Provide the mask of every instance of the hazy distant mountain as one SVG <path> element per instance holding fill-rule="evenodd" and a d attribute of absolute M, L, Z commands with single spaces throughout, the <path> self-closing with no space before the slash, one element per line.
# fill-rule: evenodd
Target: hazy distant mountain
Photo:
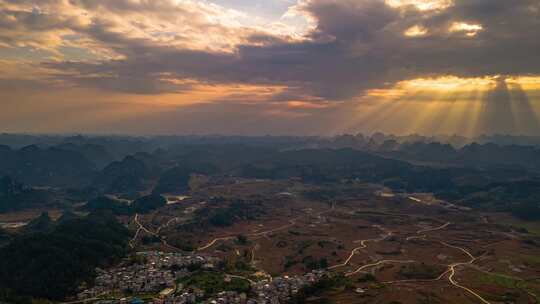
<path fill-rule="evenodd" d="M 522 146 L 503 146 L 490 143 L 488 144 L 479 144 L 475 143 L 467 145 L 460 149 L 456 149 L 448 144 L 418 142 L 411 144 L 402 144 L 398 149 L 394 149 L 390 155 L 402 159 L 428 162 L 435 162 L 445 164 L 478 167 L 492 166 L 496 167 L 517 166 L 532 170 L 536 170 L 540 169 L 540 149 L 534 147 Z M 383 147 L 379 147 L 378 152 L 388 152 Z"/>
<path fill-rule="evenodd" d="M 166 193 L 182 193 L 189 190 L 189 183 L 191 174 L 211 174 L 217 172 L 217 168 L 213 165 L 209 163 L 199 162 L 192 162 L 188 165 L 178 165 L 163 172 L 160 177 L 156 186 L 152 192 L 159 194 Z"/>
<path fill-rule="evenodd" d="M 54 147 L 63 150 L 70 151 L 78 153 L 82 155 L 94 164 L 96 168 L 102 168 L 110 163 L 116 159 L 108 152 L 106 148 L 100 145 L 88 144 L 79 145 L 71 143 L 63 143 Z"/>
<path fill-rule="evenodd" d="M 14 150 L 6 146 L 0 146 L 0 176 L 7 175 L 30 185 L 37 186 L 77 186 L 90 180 L 95 171 L 95 165 L 79 152 L 67 150 L 55 147 L 47 148 L 41 148 L 35 145 L 29 145 L 18 150 Z"/>
<path fill-rule="evenodd" d="M 42 190 L 26 187 L 22 184 L 15 181 L 9 177 L 2 177 L 0 180 L 0 212 L 25 209 L 29 208 L 49 206 L 55 203 L 55 197 L 49 190 Z"/>
<path fill-rule="evenodd" d="M 161 176 L 153 192 L 158 194 L 167 193 L 182 193 L 187 191 L 189 186 L 189 181 L 191 172 L 188 168 L 176 166 L 176 167 L 170 169 L 165 171 Z"/>
<path fill-rule="evenodd" d="M 141 191 L 145 189 L 144 186 L 145 178 L 149 177 L 149 170 L 144 162 L 132 156 L 128 156 L 121 161 L 115 161 L 108 165 L 98 174 L 94 180 L 93 185 L 98 188 L 104 191 L 113 193 L 118 192 L 126 192 Z"/>
<path fill-rule="evenodd" d="M 450 162 L 457 159 L 459 153 L 452 146 L 448 144 L 432 143 L 427 143 L 417 142 L 415 143 L 406 143 L 401 145 L 396 149 L 394 149 L 394 155 L 400 156 L 402 158 L 420 161 L 443 162 Z"/>
<path fill-rule="evenodd" d="M 515 165 L 527 168 L 540 169 L 540 149 L 534 147 L 518 146 L 501 146 L 491 143 L 482 145 L 478 144 L 472 144 L 465 147 L 459 151 L 459 156 L 458 160 L 468 164 L 479 164 L 502 165 Z"/>

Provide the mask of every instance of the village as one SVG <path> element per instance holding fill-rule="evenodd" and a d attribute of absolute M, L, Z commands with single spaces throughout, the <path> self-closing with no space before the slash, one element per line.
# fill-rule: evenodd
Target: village
<path fill-rule="evenodd" d="M 140 252 L 136 253 L 134 261 L 131 261 L 131 265 L 125 265 L 107 270 L 96 269 L 97 274 L 94 287 L 84 290 L 77 295 L 80 300 L 91 299 L 118 294 L 154 294 L 159 293 L 163 295 L 167 295 L 167 290 L 170 294 L 176 290 L 176 280 L 189 275 L 189 269 L 198 269 L 213 270 L 221 260 L 216 258 L 199 255 L 185 255 L 177 253 L 165 253 L 152 251 L 150 252 Z"/>
<path fill-rule="evenodd" d="M 226 282 L 230 282 L 232 278 L 248 281 L 249 285 L 249 292 L 241 292 L 230 290 L 223 290 L 213 294 L 207 294 L 203 289 L 196 286 L 184 286 L 180 281 L 190 276 L 196 271 L 219 272 L 222 264 L 219 258 L 203 255 L 190 255 L 177 253 L 151 252 L 139 252 L 119 266 L 108 270 L 96 269 L 97 276 L 93 287 L 82 291 L 78 294 L 78 303 L 120 304 L 140 304 L 144 303 L 165 304 L 190 304 L 195 303 L 218 304 L 273 304 L 286 303 L 302 289 L 320 281 L 327 273 L 322 270 L 315 270 L 300 276 L 283 276 L 255 281 L 239 276 L 224 274 L 222 279 Z"/>

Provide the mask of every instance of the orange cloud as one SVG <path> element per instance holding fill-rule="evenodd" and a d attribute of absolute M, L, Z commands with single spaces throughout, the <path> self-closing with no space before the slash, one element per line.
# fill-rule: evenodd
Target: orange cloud
<path fill-rule="evenodd" d="M 420 10 L 424 11 L 433 10 L 437 10 L 444 9 L 449 7 L 453 4 L 453 0 L 386 0 L 386 3 L 391 6 L 394 7 L 413 6 Z"/>
<path fill-rule="evenodd" d="M 479 32 L 483 30 L 483 26 L 480 24 L 476 24 L 461 22 L 453 22 L 449 29 L 450 32 L 464 32 L 468 37 L 472 37 L 476 36 Z"/>
<path fill-rule="evenodd" d="M 404 33 L 405 36 L 412 37 L 419 37 L 424 36 L 428 33 L 428 29 L 424 27 L 419 25 L 415 25 L 415 26 L 408 28 Z"/>

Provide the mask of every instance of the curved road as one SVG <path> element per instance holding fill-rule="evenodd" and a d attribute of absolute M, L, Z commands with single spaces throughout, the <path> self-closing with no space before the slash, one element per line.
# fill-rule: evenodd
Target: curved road
<path fill-rule="evenodd" d="M 283 230 L 287 229 L 295 225 L 297 221 L 305 216 L 305 215 L 289 220 L 289 224 L 273 229 L 266 231 L 256 233 L 246 234 L 246 237 L 258 237 L 263 236 Z M 197 251 L 201 251 L 209 248 L 213 246 L 220 241 L 227 241 L 235 238 L 238 236 L 228 236 L 216 238 L 211 241 L 205 245 L 197 249 Z M 333 211 L 335 208 L 335 203 L 333 203 L 331 208 L 327 210 L 317 213 L 315 217 L 319 217 L 323 214 Z"/>
<path fill-rule="evenodd" d="M 388 234 L 382 236 L 381 238 L 375 239 L 367 239 L 358 241 L 356 242 L 360 242 L 360 246 L 353 249 L 352 250 L 350 255 L 346 260 L 344 263 L 332 266 L 328 268 L 330 270 L 346 266 L 350 261 L 357 253 L 360 249 L 364 249 L 367 248 L 366 242 L 377 242 L 382 241 L 391 236 L 392 236 L 392 232 L 389 232 L 385 230 L 385 229 L 378 225 L 372 226 L 375 227 Z"/>
<path fill-rule="evenodd" d="M 134 218 L 134 222 L 138 225 L 139 228 L 137 230 L 135 236 L 131 239 L 129 243 L 131 248 L 135 247 L 134 243 L 135 243 L 141 231 L 143 231 L 158 238 L 159 238 L 163 245 L 174 250 L 178 251 L 182 251 L 181 249 L 171 245 L 163 238 L 157 233 L 153 232 L 142 225 L 139 220 L 139 214 L 136 214 Z"/>
<path fill-rule="evenodd" d="M 382 260 L 375 263 L 364 265 L 355 270 L 356 271 L 350 272 L 345 274 L 346 277 L 352 276 L 358 273 L 367 268 L 368 268 L 381 265 L 383 264 L 398 263 L 404 264 L 407 263 L 414 263 L 417 261 L 411 260 Z"/>
<path fill-rule="evenodd" d="M 468 265 L 472 265 L 478 258 L 473 256 L 469 251 L 461 247 L 449 244 L 442 241 L 438 241 L 445 247 L 456 249 L 467 255 L 470 259 L 466 262 L 455 263 L 448 265 L 448 269 L 436 278 L 431 280 L 405 280 L 384 282 L 385 284 L 389 284 L 413 282 L 429 282 L 441 280 L 445 275 L 449 274 L 448 279 L 450 284 L 467 292 L 472 295 L 484 304 L 492 304 L 473 290 L 460 284 L 455 280 L 456 270 L 457 267 Z M 352 276 L 368 268 L 390 263 L 414 263 L 414 260 L 383 260 L 370 264 L 364 265 L 351 272 L 345 274 L 346 277 Z M 371 241 L 381 241 L 392 235 L 392 232 L 386 232 L 388 234 L 379 239 L 371 240 L 361 240 L 360 242 L 361 246 L 353 249 L 351 254 L 345 262 L 331 267 L 328 269 L 334 269 L 340 267 L 346 266 L 357 252 L 359 250 L 367 247 L 365 243 Z M 414 239 L 425 239 L 428 237 L 424 233 L 436 231 L 444 229 L 452 223 L 448 222 L 438 227 L 418 230 L 415 236 L 411 236 L 406 238 L 407 241 Z M 384 231 L 380 226 L 378 228 Z"/>
<path fill-rule="evenodd" d="M 454 263 L 448 266 L 450 274 L 448 278 L 449 282 L 456 287 L 466 291 L 477 298 L 483 303 L 488 304 L 492 304 L 477 293 L 469 288 L 459 284 L 454 278 L 456 274 L 455 268 L 461 266 L 468 265 L 472 265 L 478 258 L 473 256 L 470 252 L 463 248 L 446 243 L 441 241 L 440 243 L 447 247 L 457 249 L 461 251 L 471 258 L 468 262 Z"/>
<path fill-rule="evenodd" d="M 439 243 L 446 247 L 459 250 L 465 254 L 470 258 L 468 262 L 455 263 L 448 265 L 448 269 L 437 278 L 432 280 L 410 280 L 394 281 L 386 282 L 386 284 L 402 283 L 413 282 L 424 282 L 437 281 L 441 279 L 446 275 L 449 274 L 448 279 L 449 283 L 454 286 L 459 288 L 467 292 L 475 297 L 481 302 L 485 304 L 492 304 L 484 298 L 473 290 L 467 287 L 460 284 L 454 278 L 456 274 L 456 267 L 468 265 L 472 265 L 478 258 L 473 256 L 469 251 L 461 247 L 449 244 L 440 240 Z M 423 229 L 416 232 L 419 236 L 411 236 L 406 238 L 407 241 L 414 239 L 426 239 L 428 235 L 420 235 L 421 233 L 431 232 L 443 229 L 447 227 L 452 223 L 448 222 L 443 225 L 435 228 Z"/>

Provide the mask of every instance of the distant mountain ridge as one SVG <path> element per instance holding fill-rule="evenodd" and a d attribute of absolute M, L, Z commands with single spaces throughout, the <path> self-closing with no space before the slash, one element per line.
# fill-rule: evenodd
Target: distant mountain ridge
<path fill-rule="evenodd" d="M 41 148 L 35 145 L 29 145 L 18 150 L 14 150 L 6 146 L 0 147 L 0 176 L 10 176 L 15 179 L 34 186 L 68 186 L 82 183 L 86 181 L 94 174 L 96 167 L 93 163 L 80 153 L 55 147 L 45 148 Z"/>

